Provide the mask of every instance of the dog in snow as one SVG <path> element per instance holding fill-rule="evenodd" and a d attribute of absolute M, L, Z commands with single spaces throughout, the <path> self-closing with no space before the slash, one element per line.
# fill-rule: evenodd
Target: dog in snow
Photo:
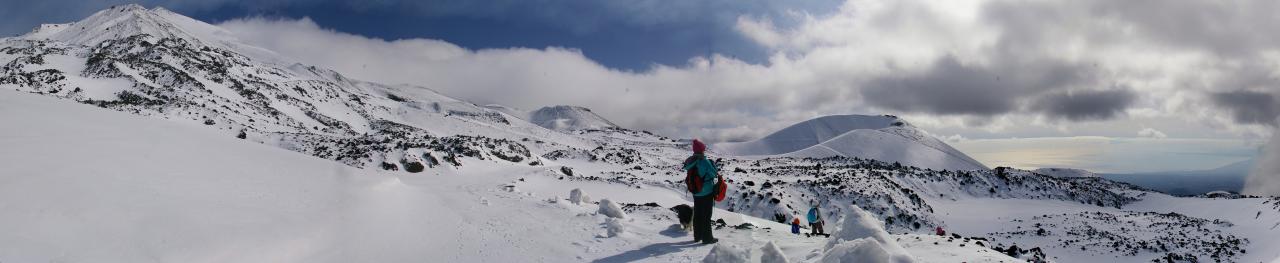
<path fill-rule="evenodd" d="M 676 213 L 680 224 L 682 229 L 689 232 L 692 228 L 691 224 L 693 213 L 693 209 L 689 205 L 683 204 L 671 207 L 670 210 Z"/>

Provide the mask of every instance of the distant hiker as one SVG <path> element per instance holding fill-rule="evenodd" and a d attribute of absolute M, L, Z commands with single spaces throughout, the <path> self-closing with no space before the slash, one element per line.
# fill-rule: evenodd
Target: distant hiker
<path fill-rule="evenodd" d="M 694 213 L 693 217 L 694 241 L 706 244 L 713 244 L 719 241 L 712 235 L 711 219 L 715 201 L 723 199 L 725 188 L 723 180 L 719 175 L 717 167 L 705 156 L 706 146 L 702 141 L 694 139 L 692 145 L 693 155 L 685 160 L 683 169 L 687 171 L 686 185 L 694 197 Z"/>
<path fill-rule="evenodd" d="M 941 236 L 945 236 L 946 234 L 946 233 L 943 228 L 942 228 L 939 226 L 935 228 L 936 235 Z"/>
<path fill-rule="evenodd" d="M 818 206 L 816 202 L 814 202 L 813 207 L 809 210 L 808 215 L 808 219 L 810 223 L 811 228 L 811 234 L 818 235 L 824 235 L 823 224 L 824 224 L 823 219 L 819 210 Z"/>
<path fill-rule="evenodd" d="M 799 218 L 794 218 L 791 225 L 791 233 L 796 234 L 800 234 L 800 222 Z"/>

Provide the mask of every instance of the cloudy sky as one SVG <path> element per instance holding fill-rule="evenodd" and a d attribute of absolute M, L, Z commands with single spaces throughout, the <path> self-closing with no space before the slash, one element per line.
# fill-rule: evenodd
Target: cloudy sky
<path fill-rule="evenodd" d="M 896 114 L 989 164 L 1028 168 L 1058 166 L 1088 168 L 1102 173 L 1208 169 L 1257 156 L 1275 128 L 1280 110 L 1280 34 L 1273 33 L 1280 25 L 1280 1 L 1164 1 L 944 1 L 716 0 L 694 1 L 626 0 L 578 1 L 536 0 L 463 1 L 447 0 L 408 1 L 174 0 L 141 2 L 148 7 L 160 6 L 229 29 L 245 42 L 273 50 L 303 62 L 332 68 L 352 77 L 381 82 L 420 85 L 481 104 L 495 103 L 526 109 L 558 104 L 586 106 L 621 125 L 681 137 L 698 137 L 713 141 L 747 141 L 799 121 L 827 114 Z M 72 22 L 121 1 L 0 0 L 0 35 L 18 35 L 41 23 Z"/>

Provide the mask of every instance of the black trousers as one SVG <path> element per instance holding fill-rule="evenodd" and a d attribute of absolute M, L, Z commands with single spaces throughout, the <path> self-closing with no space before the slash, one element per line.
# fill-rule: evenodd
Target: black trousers
<path fill-rule="evenodd" d="M 710 195 L 703 197 L 694 197 L 694 213 L 692 222 L 695 240 L 699 240 L 704 241 L 714 239 L 711 226 L 711 220 L 714 204 L 714 196 Z"/>
<path fill-rule="evenodd" d="M 811 233 L 814 234 L 825 234 L 823 227 L 824 223 L 824 221 L 820 221 L 818 222 L 809 224 L 811 225 Z"/>

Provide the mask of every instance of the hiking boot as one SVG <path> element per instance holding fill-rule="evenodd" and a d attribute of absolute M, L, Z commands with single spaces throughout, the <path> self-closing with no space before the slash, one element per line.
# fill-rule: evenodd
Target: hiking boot
<path fill-rule="evenodd" d="M 714 244 L 718 242 L 718 239 L 714 238 L 710 238 L 708 239 L 703 241 L 703 244 Z"/>

